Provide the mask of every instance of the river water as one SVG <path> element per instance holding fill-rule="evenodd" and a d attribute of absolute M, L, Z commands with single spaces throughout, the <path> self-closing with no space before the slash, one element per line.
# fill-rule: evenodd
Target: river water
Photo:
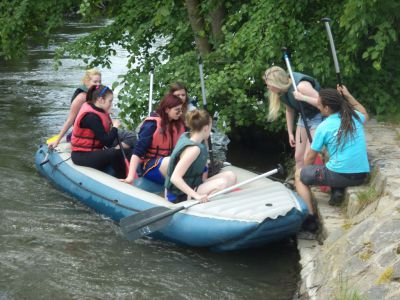
<path fill-rule="evenodd" d="M 0 146 L 0 299 L 216 299 L 291 299 L 295 291 L 298 279 L 298 256 L 294 242 L 289 240 L 259 249 L 230 253 L 217 254 L 207 250 L 178 247 L 172 244 L 145 239 L 129 242 L 124 239 L 117 226 L 110 220 L 95 213 L 53 187 L 36 170 L 33 163 L 33 157 L 38 145 L 48 137 L 58 132 L 68 113 L 70 98 L 83 73 L 83 64 L 67 58 L 62 59 L 63 66 L 56 72 L 53 68 L 53 50 L 61 41 L 72 40 L 96 27 L 91 25 L 70 22 L 54 36 L 54 42 L 47 48 L 36 46 L 30 48 L 27 58 L 12 63 L 0 61 L 0 128 L 2 140 Z M 112 70 L 102 70 L 104 84 L 111 85 L 125 70 L 126 52 L 118 51 L 118 56 L 112 59 Z"/>

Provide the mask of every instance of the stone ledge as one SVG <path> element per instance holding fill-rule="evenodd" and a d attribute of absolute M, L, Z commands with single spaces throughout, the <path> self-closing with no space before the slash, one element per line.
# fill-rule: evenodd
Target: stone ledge
<path fill-rule="evenodd" d="M 400 141 L 398 135 L 400 128 L 395 128 L 391 125 L 381 124 L 373 120 L 368 122 L 365 132 L 367 140 L 369 157 L 373 169 L 370 182 L 366 185 L 346 189 L 346 201 L 342 208 L 332 207 L 328 205 L 329 194 L 324 194 L 313 188 L 313 193 L 318 202 L 317 210 L 320 217 L 323 229 L 320 237 L 324 239 L 323 244 L 313 241 L 298 238 L 298 247 L 300 254 L 300 263 L 303 268 L 300 275 L 302 279 L 298 295 L 299 299 L 335 299 L 343 288 L 349 292 L 355 292 L 364 299 L 400 299 L 400 200 Z"/>

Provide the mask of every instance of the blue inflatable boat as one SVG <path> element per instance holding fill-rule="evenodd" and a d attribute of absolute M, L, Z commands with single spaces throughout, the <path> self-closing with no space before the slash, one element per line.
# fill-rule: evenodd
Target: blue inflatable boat
<path fill-rule="evenodd" d="M 152 238 L 165 240 L 179 244 L 194 247 L 206 247 L 216 251 L 228 251 L 256 247 L 294 235 L 300 230 L 301 225 L 307 214 L 306 204 L 293 192 L 280 183 L 264 178 L 244 186 L 239 190 L 215 197 L 212 201 L 194 206 L 176 213 L 168 224 L 160 230 L 151 234 Z M 59 188 L 98 212 L 118 222 L 123 218 L 142 211 L 159 206 L 173 208 L 181 204 L 173 204 L 166 201 L 163 196 L 163 187 L 141 178 L 136 181 L 134 185 L 129 185 L 106 173 L 91 168 L 74 165 L 70 158 L 70 145 L 62 142 L 55 150 L 49 151 L 46 145 L 41 146 L 35 154 L 35 163 L 38 171 Z M 237 175 L 239 182 L 258 175 L 240 168 L 230 166 L 223 168 L 231 170 Z"/>

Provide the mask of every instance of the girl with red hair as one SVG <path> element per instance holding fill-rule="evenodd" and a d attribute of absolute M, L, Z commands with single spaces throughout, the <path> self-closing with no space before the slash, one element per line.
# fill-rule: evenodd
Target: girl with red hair
<path fill-rule="evenodd" d="M 182 109 L 183 103 L 180 98 L 172 94 L 166 94 L 163 98 L 159 105 L 158 109 L 151 116 L 146 118 L 140 128 L 137 141 L 134 147 L 132 156 L 130 162 L 130 166 L 128 175 L 123 181 L 132 184 L 135 177 L 137 168 L 143 160 L 142 168 L 142 176 L 160 184 L 164 184 L 167 169 L 170 155 L 178 140 L 182 133 L 185 132 L 185 126 L 182 117 Z"/>

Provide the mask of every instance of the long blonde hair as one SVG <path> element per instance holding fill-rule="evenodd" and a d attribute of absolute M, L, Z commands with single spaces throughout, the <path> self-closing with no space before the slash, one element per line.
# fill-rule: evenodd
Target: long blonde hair
<path fill-rule="evenodd" d="M 94 68 L 86 70 L 84 75 L 81 80 L 84 85 L 86 85 L 86 82 L 91 79 L 89 78 L 92 76 L 98 75 L 101 76 L 101 72 L 96 68 Z"/>
<path fill-rule="evenodd" d="M 281 91 L 285 93 L 287 92 L 291 84 L 291 81 L 287 74 L 285 70 L 278 66 L 274 66 L 267 69 L 262 77 L 267 84 L 279 89 Z M 276 93 L 269 90 L 269 107 L 268 120 L 271 121 L 276 120 L 280 107 L 280 94 Z"/>

